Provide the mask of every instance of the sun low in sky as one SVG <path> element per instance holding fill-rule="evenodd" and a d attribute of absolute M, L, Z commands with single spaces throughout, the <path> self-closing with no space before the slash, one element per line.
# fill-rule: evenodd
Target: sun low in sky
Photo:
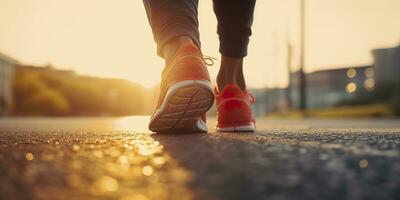
<path fill-rule="evenodd" d="M 45 65 L 49 63 L 59 68 L 75 70 L 79 73 L 96 76 L 122 78 L 136 82 L 148 87 L 156 85 L 159 81 L 164 61 L 156 56 L 156 48 L 146 16 L 142 1 L 134 0 L 20 0 L 0 0 L 0 51 L 26 64 Z M 397 46 L 400 42 L 400 0 L 306 0 L 306 71 L 368 64 L 372 64 L 371 48 Z M 254 24 L 249 49 L 249 54 L 245 62 L 245 73 L 249 87 L 281 87 L 287 85 L 287 44 L 292 44 L 294 48 L 292 71 L 298 68 L 299 45 L 299 0 L 258 0 L 256 7 Z M 204 54 L 218 58 L 218 38 L 216 34 L 216 20 L 212 10 L 212 0 L 200 0 L 199 10 L 200 30 Z M 218 70 L 218 64 L 209 68 L 214 78 Z"/>

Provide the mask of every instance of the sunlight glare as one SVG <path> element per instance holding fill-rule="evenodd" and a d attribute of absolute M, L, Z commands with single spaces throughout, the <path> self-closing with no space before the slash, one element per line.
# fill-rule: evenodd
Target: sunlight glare
<path fill-rule="evenodd" d="M 127 131 L 127 130 L 131 131 L 133 130 L 137 131 L 148 132 L 148 125 L 150 118 L 150 116 L 130 116 L 128 117 L 123 117 L 115 121 L 114 126 L 116 128 L 114 129 Z"/>

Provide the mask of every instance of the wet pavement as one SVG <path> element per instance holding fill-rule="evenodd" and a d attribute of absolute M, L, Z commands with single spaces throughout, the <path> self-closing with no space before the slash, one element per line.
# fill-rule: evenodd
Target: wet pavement
<path fill-rule="evenodd" d="M 400 199 L 400 120 L 395 119 L 375 120 L 294 120 L 262 119 L 258 120 L 258 132 L 254 134 L 244 133 L 215 133 L 213 128 L 209 134 L 170 134 L 166 135 L 154 134 L 146 129 L 148 117 L 130 117 L 126 118 L 26 118 L 0 119 L 0 199 L 115 199 L 124 200 L 181 199 L 380 199 Z M 216 123 L 211 119 L 210 127 Z"/>

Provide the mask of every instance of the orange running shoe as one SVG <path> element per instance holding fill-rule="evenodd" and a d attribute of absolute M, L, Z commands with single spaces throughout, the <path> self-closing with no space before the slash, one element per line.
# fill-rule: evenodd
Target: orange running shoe
<path fill-rule="evenodd" d="M 255 99 L 253 95 L 246 91 L 242 91 L 236 84 L 228 84 L 220 93 L 216 86 L 214 90 L 216 98 L 217 110 L 217 131 L 222 132 L 236 132 L 234 131 L 243 132 L 253 132 L 256 130 L 255 125 L 255 119 L 252 112 L 251 107 L 252 104 L 255 103 Z"/>
<path fill-rule="evenodd" d="M 193 44 L 189 44 L 179 48 L 171 60 L 167 61 L 166 66 L 162 73 L 162 77 L 159 100 L 155 111 L 150 120 L 149 129 L 154 132 L 163 133 L 181 133 L 204 132 L 208 131 L 205 121 L 205 113 L 212 107 L 214 100 L 214 96 L 208 72 L 201 51 Z"/>

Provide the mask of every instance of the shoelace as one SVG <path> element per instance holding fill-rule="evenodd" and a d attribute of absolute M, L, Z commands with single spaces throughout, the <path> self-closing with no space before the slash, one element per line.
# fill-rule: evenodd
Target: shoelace
<path fill-rule="evenodd" d="M 250 99 L 251 104 L 252 103 L 256 103 L 256 100 L 254 96 L 252 96 L 254 95 L 248 92 L 246 92 Z"/>
<path fill-rule="evenodd" d="M 211 66 L 214 65 L 214 61 L 218 60 L 217 59 L 217 58 L 205 55 L 203 57 L 203 61 L 205 62 L 207 66 Z"/>

